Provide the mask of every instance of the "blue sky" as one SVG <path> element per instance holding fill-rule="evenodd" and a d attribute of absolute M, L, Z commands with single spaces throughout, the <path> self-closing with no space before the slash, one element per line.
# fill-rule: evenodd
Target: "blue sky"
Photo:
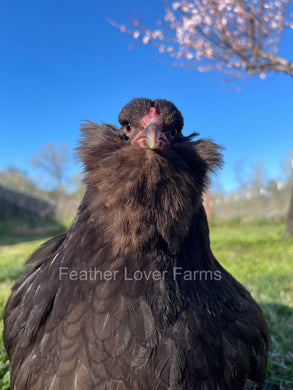
<path fill-rule="evenodd" d="M 293 78 L 285 75 L 272 75 L 265 80 L 255 77 L 246 81 L 223 82 L 221 74 L 199 73 L 172 67 L 168 57 L 163 57 L 151 46 L 138 45 L 134 50 L 128 50 L 132 40 L 109 24 L 107 17 L 124 24 L 133 14 L 133 10 L 144 17 L 145 24 L 154 24 L 155 20 L 163 16 L 163 2 L 156 0 L 141 2 L 131 0 L 102 2 L 97 0 L 42 0 L 16 0 L 2 2 L 0 22 L 0 170 L 12 165 L 34 175 L 29 162 L 31 157 L 39 152 L 41 145 L 51 141 L 68 144 L 72 151 L 78 143 L 80 122 L 85 119 L 118 124 L 117 117 L 123 105 L 136 95 L 154 98 L 165 98 L 174 102 L 181 111 L 185 119 L 184 133 L 188 135 L 192 131 L 200 132 L 202 137 L 210 137 L 226 148 L 224 154 L 225 166 L 218 179 L 225 190 L 230 190 L 236 187 L 235 167 L 239 167 L 243 172 L 249 172 L 262 159 L 269 179 L 281 177 L 281 162 L 289 150 L 293 148 Z M 292 61 L 293 43 L 293 30 L 286 35 L 281 54 Z M 79 170 L 78 164 L 72 162 L 71 169 L 72 174 Z M 237 93 L 236 88 L 241 86 L 241 91 Z M 212 81 L 215 75 L 219 81 Z"/>

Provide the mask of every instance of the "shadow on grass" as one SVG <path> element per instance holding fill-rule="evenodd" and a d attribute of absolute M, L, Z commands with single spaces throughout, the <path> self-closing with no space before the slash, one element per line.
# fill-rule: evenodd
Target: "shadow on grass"
<path fill-rule="evenodd" d="M 20 243 L 25 242 L 36 240 L 48 239 L 48 237 L 57 235 L 62 233 L 66 231 L 67 225 L 55 220 L 44 220 L 26 219 L 22 219 L 16 220 L 8 219 L 0 221 L 0 246 L 12 245 Z"/>

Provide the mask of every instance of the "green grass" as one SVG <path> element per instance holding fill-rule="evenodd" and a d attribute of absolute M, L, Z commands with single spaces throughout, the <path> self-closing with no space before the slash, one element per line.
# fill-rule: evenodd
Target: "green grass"
<path fill-rule="evenodd" d="M 69 221 L 63 221 L 59 223 L 55 222 L 36 224 L 35 220 L 17 221 L 6 220 L 0 222 L 0 390 L 7 390 L 10 388 L 9 384 L 10 368 L 6 352 L 3 345 L 2 335 L 3 329 L 3 314 L 5 305 L 9 297 L 11 288 L 14 282 L 26 269 L 25 262 L 29 255 L 41 245 L 45 241 L 51 237 L 44 232 L 49 231 L 55 234 L 60 234 L 65 228 Z M 20 230 L 22 233 L 16 233 Z"/>
<path fill-rule="evenodd" d="M 293 389 L 293 275 L 292 269 L 293 251 L 293 239 L 282 241 L 282 237 L 285 227 L 285 223 L 269 223 L 265 221 L 241 224 L 237 220 L 224 224 L 211 225 L 211 242 L 213 252 L 222 265 L 247 287 L 264 311 L 272 336 L 272 344 L 268 364 L 266 390 L 286 390 Z M 9 234 L 11 226 L 0 224 L 0 350 L 0 390 L 9 389 L 9 364 L 3 346 L 1 337 L 3 328 L 2 320 L 5 303 L 8 299 L 13 282 L 24 270 L 25 259 L 44 241 L 50 237 L 47 236 Z M 62 229 L 62 224 L 58 229 Z"/>
<path fill-rule="evenodd" d="M 10 290 L 13 284 L 13 281 L 19 277 L 25 271 L 24 261 L 29 255 L 34 250 L 43 242 L 43 238 L 31 241 L 16 243 L 9 245 L 4 245 L 0 240 L 0 318 L 0 389 L 3 390 L 9 389 L 9 365 L 2 341 L 3 321 L 3 313 L 6 302 L 10 294 Z M 8 240 L 4 240 L 6 244 Z"/>
<path fill-rule="evenodd" d="M 240 224 L 236 221 L 231 221 L 225 224 L 211 226 L 211 241 L 212 249 L 216 257 L 227 270 L 237 279 L 244 284 L 262 308 L 270 328 L 272 343 L 268 364 L 266 389 L 281 389 L 293 389 L 293 270 L 292 266 L 293 258 L 293 239 L 282 241 L 282 237 L 285 229 L 285 223 L 270 223 L 262 221 L 244 224 Z"/>

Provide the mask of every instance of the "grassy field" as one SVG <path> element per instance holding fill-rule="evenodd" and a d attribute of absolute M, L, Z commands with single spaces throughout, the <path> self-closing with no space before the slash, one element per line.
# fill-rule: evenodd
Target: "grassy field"
<path fill-rule="evenodd" d="M 235 221 L 211 226 L 211 240 L 213 252 L 224 267 L 245 285 L 262 307 L 269 325 L 272 337 L 272 344 L 268 364 L 268 372 L 265 390 L 286 390 L 293 389 L 293 272 L 292 268 L 293 256 L 293 239 L 283 242 L 281 238 L 285 227 L 284 223 L 255 222 L 244 224 Z M 9 364 L 1 340 L 3 327 L 2 321 L 4 306 L 9 296 L 12 283 L 24 270 L 25 259 L 46 239 L 53 234 L 53 230 L 61 230 L 65 228 L 61 225 L 52 226 L 50 233 L 46 232 L 46 228 L 37 231 L 32 228 L 11 235 L 14 226 L 0 224 L 0 346 L 0 390 L 9 389 Z"/>

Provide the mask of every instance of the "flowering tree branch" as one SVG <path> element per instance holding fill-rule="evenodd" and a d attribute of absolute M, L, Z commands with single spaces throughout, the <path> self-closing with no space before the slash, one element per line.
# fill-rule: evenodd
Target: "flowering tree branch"
<path fill-rule="evenodd" d="M 189 61 L 200 71 L 216 70 L 238 76 L 259 74 L 263 78 L 270 72 L 281 72 L 293 76 L 293 62 L 279 56 L 279 49 L 282 35 L 285 29 L 289 28 L 293 29 L 293 14 L 289 14 L 290 0 L 184 0 L 178 1 L 164 0 L 165 8 L 165 15 L 164 20 L 157 20 L 158 29 L 148 29 L 138 20 L 132 21 L 130 27 L 110 21 L 124 33 L 128 33 L 133 39 L 140 39 L 143 44 L 151 44 L 157 47 L 161 53 L 165 52 L 177 59 L 177 63 L 187 67 Z"/>

